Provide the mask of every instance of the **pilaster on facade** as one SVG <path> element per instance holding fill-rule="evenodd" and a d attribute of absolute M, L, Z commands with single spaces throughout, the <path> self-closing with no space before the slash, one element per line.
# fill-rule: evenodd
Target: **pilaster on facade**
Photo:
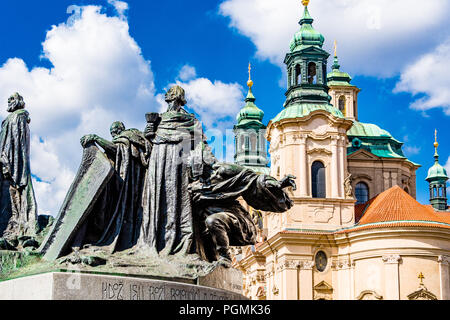
<path fill-rule="evenodd" d="M 397 254 L 393 254 L 389 255 L 386 255 L 381 258 L 384 263 L 385 267 L 385 292 L 384 296 L 385 296 L 387 300 L 400 300 L 400 289 L 399 268 L 399 264 L 401 260 L 401 256 Z"/>
<path fill-rule="evenodd" d="M 439 268 L 440 278 L 440 296 L 442 300 L 450 300 L 450 256 L 445 256 L 441 255 L 439 256 L 438 257 Z"/>
<path fill-rule="evenodd" d="M 346 259 L 338 259 L 332 262 L 331 268 L 334 276 L 338 277 L 337 278 L 337 285 L 336 298 L 339 300 L 352 300 L 354 297 L 354 287 L 353 283 L 354 279 L 354 272 L 355 262 L 348 258 Z"/>

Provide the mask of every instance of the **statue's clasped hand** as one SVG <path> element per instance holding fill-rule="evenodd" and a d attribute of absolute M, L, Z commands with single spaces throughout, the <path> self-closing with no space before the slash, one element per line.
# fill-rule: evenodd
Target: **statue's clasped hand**
<path fill-rule="evenodd" d="M 97 139 L 97 135 L 93 134 L 83 136 L 80 140 L 80 144 L 81 142 L 82 147 L 86 147 L 89 144 L 96 141 Z"/>
<path fill-rule="evenodd" d="M 297 190 L 296 182 L 295 181 L 296 177 L 292 175 L 286 175 L 281 181 L 280 179 L 281 188 L 283 189 L 291 186 L 294 191 Z"/>

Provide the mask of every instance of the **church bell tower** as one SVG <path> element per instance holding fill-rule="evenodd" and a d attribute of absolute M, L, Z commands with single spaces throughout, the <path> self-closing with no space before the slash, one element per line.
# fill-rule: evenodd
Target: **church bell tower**
<path fill-rule="evenodd" d="M 322 48 L 325 40 L 323 35 L 312 27 L 313 21 L 308 8 L 309 0 L 303 0 L 304 10 L 302 18 L 299 22 L 300 28 L 294 35 L 284 61 L 287 68 L 287 84 L 286 99 L 282 111 L 267 125 L 267 139 L 270 143 L 271 167 L 271 175 L 279 179 L 289 174 L 296 176 L 297 190 L 292 190 L 291 198 L 296 205 L 282 218 L 274 214 L 268 216 L 269 236 L 285 229 L 335 230 L 340 227 L 352 225 L 354 221 L 354 198 L 348 185 L 347 152 L 347 132 L 353 124 L 352 120 L 346 118 L 342 112 L 331 104 L 327 76 L 327 60 L 331 55 Z"/>

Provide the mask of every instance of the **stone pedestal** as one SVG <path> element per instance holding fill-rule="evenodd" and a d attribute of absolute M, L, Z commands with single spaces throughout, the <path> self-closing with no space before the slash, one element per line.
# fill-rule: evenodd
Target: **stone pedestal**
<path fill-rule="evenodd" d="M 236 283 L 239 277 L 236 270 L 228 270 L 218 269 L 208 276 L 194 280 L 180 280 L 174 281 L 144 278 L 129 276 L 102 275 L 85 273 L 59 272 L 48 273 L 5 281 L 0 283 L 0 300 L 122 300 L 241 300 L 246 299 L 241 293 L 242 289 L 241 282 Z M 225 290 L 218 286 L 224 286 L 233 290 Z"/>

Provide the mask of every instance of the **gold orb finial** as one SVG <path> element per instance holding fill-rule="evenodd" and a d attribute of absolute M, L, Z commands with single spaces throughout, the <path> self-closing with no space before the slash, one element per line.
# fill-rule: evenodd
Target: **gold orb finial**
<path fill-rule="evenodd" d="M 305 7 L 309 5 L 310 0 L 302 0 L 303 7 L 304 5 Z"/>
<path fill-rule="evenodd" d="M 251 78 L 251 65 L 249 62 L 248 71 L 249 75 L 249 79 L 247 83 L 248 87 L 251 88 L 252 88 L 253 84 L 253 82 Z"/>
<path fill-rule="evenodd" d="M 439 145 L 437 139 L 437 129 L 435 129 L 435 140 L 434 147 L 437 149 Z"/>

